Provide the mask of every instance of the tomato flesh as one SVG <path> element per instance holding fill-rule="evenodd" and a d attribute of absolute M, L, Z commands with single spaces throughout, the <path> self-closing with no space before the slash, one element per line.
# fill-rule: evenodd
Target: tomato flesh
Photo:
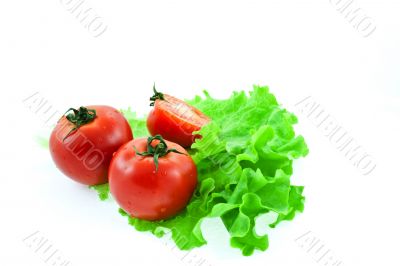
<path fill-rule="evenodd" d="M 164 94 L 164 100 L 157 99 L 152 110 L 149 114 L 147 120 L 147 128 L 152 136 L 159 134 L 168 140 L 177 143 L 186 148 L 191 146 L 195 139 L 200 137 L 197 135 L 193 135 L 193 132 L 200 130 L 200 129 L 211 120 L 199 110 L 194 107 L 189 105 L 185 102 L 167 94 Z"/>
<path fill-rule="evenodd" d="M 192 159 L 180 145 L 167 141 L 166 142 L 169 149 L 175 149 L 185 154 L 171 153 L 159 158 L 157 171 L 153 156 L 145 156 L 137 155 L 134 146 L 138 152 L 143 152 L 147 150 L 147 138 L 141 138 L 130 141 L 120 148 L 112 159 L 109 171 L 109 180 L 110 190 L 113 196 L 122 209 L 132 216 L 138 218 L 148 220 L 160 220 L 167 219 L 175 215 L 185 208 L 190 199 L 197 185 L 197 169 Z"/>
<path fill-rule="evenodd" d="M 96 118 L 91 122 L 80 127 L 65 138 L 74 126 L 64 115 L 58 123 L 51 134 L 49 143 L 51 155 L 56 165 L 65 175 L 78 182 L 87 185 L 93 185 L 102 184 L 107 182 L 108 168 L 113 155 L 121 146 L 133 138 L 132 131 L 128 123 L 122 114 L 114 108 L 107 106 L 88 106 L 87 109 L 95 109 L 97 114 Z"/>

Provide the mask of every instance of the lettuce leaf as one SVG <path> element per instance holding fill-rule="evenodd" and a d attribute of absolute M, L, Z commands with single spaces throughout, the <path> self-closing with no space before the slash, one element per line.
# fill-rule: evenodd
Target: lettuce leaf
<path fill-rule="evenodd" d="M 94 189 L 97 193 L 100 200 L 103 201 L 104 201 L 110 198 L 110 192 L 109 185 L 107 182 L 106 184 L 102 184 L 98 185 L 89 186 L 90 189 Z"/>
<path fill-rule="evenodd" d="M 308 149 L 302 136 L 296 136 L 292 125 L 298 122 L 296 116 L 280 106 L 275 97 L 266 86 L 255 86 L 248 96 L 245 92 L 234 92 L 229 99 L 222 100 L 214 99 L 205 90 L 204 97 L 197 96 L 187 102 L 198 108 L 213 120 L 196 133 L 203 136 L 192 145 L 190 152 L 198 168 L 199 185 L 186 209 L 173 218 L 165 221 L 150 222 L 130 217 L 123 210 L 119 210 L 138 231 L 149 231 L 160 238 L 168 232 L 181 250 L 189 250 L 207 243 L 202 234 L 201 223 L 206 218 L 220 218 L 231 236 L 230 245 L 240 249 L 243 255 L 250 256 L 256 249 L 264 252 L 269 246 L 268 235 L 258 235 L 255 230 L 256 219 L 259 215 L 271 212 L 278 214 L 275 222 L 269 225 L 272 229 L 282 221 L 294 219 L 296 213 L 304 210 L 303 187 L 291 185 L 290 178 L 293 172 L 293 160 L 308 155 Z M 145 120 L 138 118 L 129 109 L 123 111 L 134 131 L 135 137 L 146 136 L 147 132 Z M 100 191 L 105 191 L 103 186 Z"/>

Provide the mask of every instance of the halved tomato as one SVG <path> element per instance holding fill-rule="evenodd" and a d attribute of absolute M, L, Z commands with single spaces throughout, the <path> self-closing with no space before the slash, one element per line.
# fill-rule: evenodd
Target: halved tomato
<path fill-rule="evenodd" d="M 204 125 L 210 122 L 209 118 L 196 108 L 177 98 L 157 91 L 153 88 L 155 94 L 150 98 L 151 102 L 151 106 L 154 106 L 147 119 L 147 127 L 151 135 L 154 136 L 158 134 L 162 135 L 167 140 L 177 143 L 186 148 L 190 147 L 198 136 L 193 134 L 193 132 L 200 130 Z"/>

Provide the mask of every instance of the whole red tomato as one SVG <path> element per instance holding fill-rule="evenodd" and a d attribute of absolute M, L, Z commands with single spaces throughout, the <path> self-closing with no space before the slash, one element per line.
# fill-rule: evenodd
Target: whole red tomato
<path fill-rule="evenodd" d="M 66 113 L 73 111 L 60 119 L 53 131 L 50 137 L 50 151 L 53 159 L 56 165 L 65 175 L 78 182 L 87 185 L 94 185 L 106 183 L 107 179 L 109 164 L 114 152 L 124 144 L 133 138 L 131 129 L 127 121 L 119 111 L 110 106 L 95 106 L 81 107 L 77 110 L 72 108 Z"/>
<path fill-rule="evenodd" d="M 165 94 L 156 91 L 155 86 L 153 89 L 155 94 L 151 99 L 151 106 L 154 106 L 147 119 L 147 128 L 152 136 L 159 134 L 168 140 L 177 143 L 186 148 L 191 146 L 195 139 L 199 137 L 198 135 L 193 135 L 193 132 L 200 130 L 202 126 L 203 126 L 211 120 L 199 110 L 183 101 L 172 96 Z"/>
<path fill-rule="evenodd" d="M 175 215 L 185 207 L 191 198 L 197 184 L 197 169 L 192 159 L 180 145 L 165 140 L 159 135 L 153 137 L 136 139 L 129 142 L 120 148 L 112 159 L 109 171 L 109 179 L 110 191 L 122 209 L 134 217 L 147 220 L 161 220 L 169 218 Z"/>

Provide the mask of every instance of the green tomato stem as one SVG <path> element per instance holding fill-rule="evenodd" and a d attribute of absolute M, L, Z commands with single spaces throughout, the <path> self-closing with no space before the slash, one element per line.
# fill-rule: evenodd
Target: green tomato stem
<path fill-rule="evenodd" d="M 167 145 L 165 141 L 161 135 L 157 135 L 153 137 L 148 137 L 147 142 L 147 151 L 143 152 L 138 152 L 135 146 L 134 147 L 136 154 L 136 155 L 143 156 L 153 156 L 155 165 L 156 167 L 156 171 L 158 170 L 159 162 L 159 158 L 163 157 L 172 152 L 185 155 L 185 154 L 175 149 L 168 149 Z M 160 141 L 157 145 L 153 146 L 152 143 L 156 140 Z"/>

